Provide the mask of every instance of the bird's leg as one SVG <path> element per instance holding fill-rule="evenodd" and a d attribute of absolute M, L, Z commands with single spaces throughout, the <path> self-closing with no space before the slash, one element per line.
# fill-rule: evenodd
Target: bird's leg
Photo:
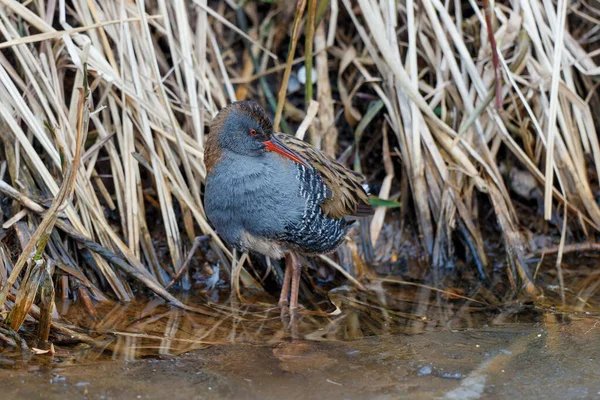
<path fill-rule="evenodd" d="M 292 275 L 292 271 L 293 267 L 292 266 L 293 260 L 291 254 L 285 254 L 285 273 L 280 296 L 278 304 L 279 307 L 286 307 L 288 304 L 288 299 L 290 292 L 290 287 Z"/>
<path fill-rule="evenodd" d="M 297 310 L 298 306 L 298 302 L 299 288 L 301 277 L 301 265 L 298 257 L 294 254 L 290 253 L 291 264 L 292 268 L 291 288 L 290 303 L 290 310 L 293 311 Z"/>
<path fill-rule="evenodd" d="M 290 321 L 288 326 L 291 332 L 291 337 L 292 341 L 298 340 L 299 339 L 298 328 L 298 324 L 299 314 L 293 311 L 292 310 L 290 317 Z"/>

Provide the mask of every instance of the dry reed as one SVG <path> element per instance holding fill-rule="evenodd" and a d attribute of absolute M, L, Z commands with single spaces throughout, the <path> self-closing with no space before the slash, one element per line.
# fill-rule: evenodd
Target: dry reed
<path fill-rule="evenodd" d="M 43 321 L 33 304 L 37 292 L 52 300 L 51 288 L 60 287 L 63 296 L 130 302 L 139 289 L 149 289 L 176 306 L 215 316 L 223 310 L 187 306 L 166 290 L 176 278 L 189 287 L 184 254 L 198 236 L 211 235 L 210 244 L 239 294 L 238 275 L 243 285 L 262 290 L 260 275 L 249 263 L 232 265 L 232 255 L 211 228 L 202 206 L 203 147 L 207 123 L 227 102 L 253 97 L 275 114 L 275 126 L 293 124 L 311 143 L 366 174 L 379 187 L 376 212 L 363 248 L 388 248 L 382 232 L 398 199 L 403 200 L 402 218 L 414 222 L 421 250 L 438 286 L 442 267 L 458 257 L 454 238 L 463 242 L 466 256 L 484 277 L 491 271 L 484 235 L 491 229 L 481 223 L 492 217 L 498 228 L 507 261 L 506 276 L 514 292 L 538 293 L 527 258 L 529 253 L 558 253 L 559 283 L 564 286 L 560 265 L 564 250 L 598 248 L 567 243 L 567 230 L 592 237 L 600 225 L 600 209 L 596 199 L 600 152 L 593 109 L 598 107 L 597 21 L 580 8 L 590 5 L 535 0 L 492 2 L 473 2 L 342 0 L 236 4 L 232 1 L 108 1 L 104 0 L 34 1 L 0 0 L 0 183 L 0 196 L 7 198 L 0 215 L 0 315 L 12 309 L 11 327 L 18 330 L 28 313 Z M 555 249 L 532 248 L 516 206 L 521 188 L 543 200 L 543 216 L 556 219 L 558 243 Z M 287 93 L 294 67 L 303 61 L 311 72 L 314 58 L 316 69 L 316 99 L 309 84 L 301 97 Z M 363 285 L 330 258 L 325 259 L 358 285 Z M 164 238 L 167 257 L 161 257 L 156 237 Z M 42 314 L 54 313 L 51 303 L 40 301 Z M 398 256 L 379 251 L 374 262 Z M 10 253 L 16 247 L 23 253 L 18 258 Z M 54 200 L 47 210 L 43 199 Z"/>

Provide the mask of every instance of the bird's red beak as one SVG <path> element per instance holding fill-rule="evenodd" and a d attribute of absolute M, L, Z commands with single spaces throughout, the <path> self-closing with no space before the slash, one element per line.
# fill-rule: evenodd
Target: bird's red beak
<path fill-rule="evenodd" d="M 271 140 L 263 142 L 266 150 L 274 152 L 279 154 L 295 162 L 303 165 L 308 166 L 307 162 L 299 155 L 295 152 L 290 149 L 286 146 L 274 136 L 271 136 Z"/>

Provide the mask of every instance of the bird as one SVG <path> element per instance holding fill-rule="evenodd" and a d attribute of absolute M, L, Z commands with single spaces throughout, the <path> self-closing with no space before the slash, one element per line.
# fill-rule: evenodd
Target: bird
<path fill-rule="evenodd" d="M 349 228 L 358 218 L 372 215 L 373 211 L 362 175 L 349 169 L 306 142 L 291 135 L 274 131 L 271 121 L 263 108 L 254 101 L 237 101 L 223 108 L 211 121 L 205 144 L 204 159 L 206 170 L 204 193 L 204 208 L 207 217 L 221 238 L 232 247 L 241 252 L 258 253 L 273 259 L 285 258 L 286 267 L 278 306 L 297 310 L 301 268 L 299 255 L 313 256 L 333 252 L 342 244 Z"/>

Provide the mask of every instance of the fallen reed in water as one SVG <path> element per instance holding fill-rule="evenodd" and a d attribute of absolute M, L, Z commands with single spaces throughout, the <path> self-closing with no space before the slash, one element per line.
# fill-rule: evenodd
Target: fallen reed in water
<path fill-rule="evenodd" d="M 228 102 L 251 98 L 267 106 L 282 129 L 291 134 L 298 125 L 308 141 L 365 174 L 376 190 L 376 215 L 338 254 L 339 262 L 326 260 L 357 285 L 376 276 L 370 264 L 396 262 L 405 249 L 419 255 L 423 272 L 416 278 L 445 290 L 444 273 L 462 260 L 482 279 L 493 273 L 485 234 L 497 233 L 508 263 L 502 274 L 505 292 L 539 294 L 527 253 L 555 251 L 558 282 L 564 291 L 561 261 L 566 242 L 593 235 L 600 225 L 600 211 L 596 199 L 600 154 L 593 110 L 598 105 L 597 80 L 597 20 L 586 11 L 591 5 L 543 2 L 445 3 L 438 1 L 303 0 L 273 4 L 221 2 L 199 0 L 27 2 L 0 0 L 0 197 L 0 283 L 0 312 L 14 330 L 19 328 L 37 300 L 45 327 L 52 316 L 54 290 L 64 298 L 80 298 L 93 315 L 95 300 L 131 301 L 138 291 L 148 289 L 178 307 L 214 316 L 223 310 L 218 307 L 190 307 L 166 290 L 175 277 L 189 288 L 189 275 L 180 271 L 195 237 L 211 235 L 202 251 L 216 254 L 206 261 L 214 273 L 232 274 L 234 286 L 263 290 L 265 271 L 249 261 L 231 267 L 232 255 L 207 222 L 202 206 L 203 148 L 207 123 Z M 528 237 L 530 214 L 535 208 L 551 221 L 555 249 L 541 249 Z M 581 292 L 590 298 L 600 281 L 592 278 Z M 399 219 L 401 231 L 385 227 Z M 306 70 L 303 86 L 299 66 Z"/>

